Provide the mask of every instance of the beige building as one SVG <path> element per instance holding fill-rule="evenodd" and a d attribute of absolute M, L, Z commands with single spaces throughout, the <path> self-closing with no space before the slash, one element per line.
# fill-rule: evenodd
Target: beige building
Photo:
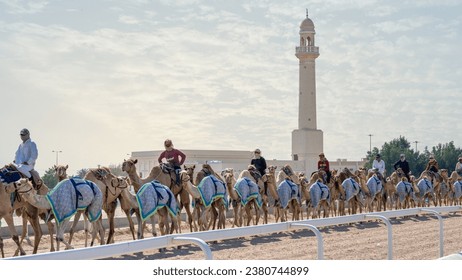
<path fill-rule="evenodd" d="M 274 165 L 279 167 L 288 164 L 297 172 L 305 172 L 309 174 L 317 169 L 317 162 L 319 159 L 319 155 L 323 150 L 323 132 L 317 128 L 315 59 L 319 56 L 319 47 L 315 46 L 315 31 L 313 21 L 307 17 L 301 23 L 299 32 L 300 38 L 299 46 L 295 50 L 295 55 L 299 61 L 299 97 L 298 128 L 292 132 L 292 160 L 283 160 L 269 159 L 264 156 L 268 166 Z M 186 164 L 196 164 L 196 171 L 199 171 L 203 163 L 210 163 L 216 172 L 220 171 L 226 168 L 233 168 L 237 174 L 248 166 L 253 156 L 253 151 L 211 150 L 182 150 L 187 156 Z M 131 158 L 138 160 L 137 167 L 140 173 L 141 177 L 146 177 L 154 166 L 158 164 L 157 160 L 160 154 L 163 150 L 145 151 L 132 152 Z M 355 170 L 364 165 L 364 161 L 356 161 L 339 160 L 330 162 L 331 169 L 350 168 L 348 169 Z"/>

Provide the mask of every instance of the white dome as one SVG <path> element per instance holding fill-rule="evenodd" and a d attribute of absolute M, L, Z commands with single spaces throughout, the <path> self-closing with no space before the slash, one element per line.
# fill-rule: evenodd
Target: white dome
<path fill-rule="evenodd" d="M 314 31 L 314 24 L 312 20 L 307 17 L 302 22 L 300 26 L 300 31 Z"/>

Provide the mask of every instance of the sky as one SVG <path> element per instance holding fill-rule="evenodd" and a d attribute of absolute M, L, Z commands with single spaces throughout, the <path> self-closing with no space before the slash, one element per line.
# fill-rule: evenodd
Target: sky
<path fill-rule="evenodd" d="M 373 0 L 315 0 L 311 1 L 227 0 L 156 0 L 106 1 L 0 0 L 0 116 L 3 124 L 0 151 L 1 164 L 11 163 L 20 141 L 19 130 L 28 128 L 40 151 L 36 169 L 42 174 L 56 163 L 69 165 L 68 174 L 74 174 L 78 169 L 120 164 L 134 151 L 162 150 L 165 138 L 171 138 L 177 149 L 248 150 L 259 148 L 266 159 L 291 159 L 291 132 L 298 128 L 298 60 L 295 56 L 295 47 L 299 45 L 299 27 L 307 12 L 314 23 L 320 55 L 316 60 L 317 126 L 324 134 L 324 152 L 329 160 L 343 159 L 358 160 L 365 157 L 370 147 L 378 147 L 402 135 L 419 150 L 452 141 L 460 148 L 462 53 L 462 2 L 458 0 L 383 1 Z"/>

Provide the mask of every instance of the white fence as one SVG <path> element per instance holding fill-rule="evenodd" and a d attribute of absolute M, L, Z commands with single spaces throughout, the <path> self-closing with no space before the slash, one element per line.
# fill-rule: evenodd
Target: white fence
<path fill-rule="evenodd" d="M 392 225 L 388 219 L 407 216 L 414 216 L 420 214 L 433 214 L 437 216 L 439 221 L 439 255 L 434 258 L 443 257 L 444 251 L 444 236 L 443 221 L 440 214 L 462 211 L 462 206 L 447 206 L 445 207 L 416 208 L 379 212 L 375 212 L 345 216 L 279 223 L 227 229 L 169 235 L 125 242 L 71 250 L 8 258 L 4 259 L 27 260 L 77 260 L 100 259 L 162 248 L 190 244 L 197 244 L 203 250 L 206 259 L 213 259 L 212 253 L 206 242 L 269 234 L 280 232 L 306 228 L 314 232 L 317 239 L 317 255 L 318 259 L 323 259 L 324 254 L 322 233 L 317 228 L 322 227 L 344 224 L 381 220 L 387 225 L 387 232 L 388 246 L 387 259 L 393 259 L 393 246 Z"/>

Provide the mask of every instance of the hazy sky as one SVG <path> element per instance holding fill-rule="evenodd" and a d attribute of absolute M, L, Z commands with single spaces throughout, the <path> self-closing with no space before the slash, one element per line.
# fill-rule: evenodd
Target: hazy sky
<path fill-rule="evenodd" d="M 370 0 L 256 1 L 146 0 L 90 1 L 0 0 L 0 82 L 2 133 L 0 156 L 3 164 L 11 162 L 20 140 L 19 130 L 28 127 L 39 149 L 39 158 L 36 168 L 41 174 L 55 163 L 55 150 L 60 150 L 59 163 L 69 164 L 70 174 L 82 168 L 121 163 L 131 151 L 163 150 L 163 140 L 170 137 L 178 149 L 198 149 L 252 150 L 259 147 L 266 158 L 289 159 L 291 154 L 291 132 L 298 126 L 298 60 L 294 54 L 299 41 L 299 29 L 307 7 L 316 29 L 316 44 L 320 49 L 320 57 L 316 60 L 318 129 L 324 130 L 324 151 L 328 159 L 346 158 L 359 161 L 369 149 L 370 133 L 373 147 L 403 135 L 411 142 L 418 141 L 418 149 L 452 141 L 460 148 L 462 97 L 461 87 L 462 73 L 462 5 L 460 0 L 378 1 Z"/>

